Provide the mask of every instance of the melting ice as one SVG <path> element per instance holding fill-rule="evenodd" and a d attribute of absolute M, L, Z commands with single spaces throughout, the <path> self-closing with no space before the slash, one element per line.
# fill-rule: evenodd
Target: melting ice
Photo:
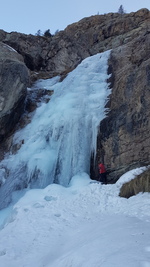
<path fill-rule="evenodd" d="M 51 183 L 58 183 L 62 185 L 67 186 L 71 178 L 78 173 L 85 172 L 89 174 L 90 168 L 90 161 L 91 153 L 95 153 L 96 149 L 96 141 L 99 122 L 106 116 L 106 109 L 104 108 L 110 94 L 110 90 L 106 81 L 108 77 L 107 70 L 108 66 L 107 63 L 110 52 L 109 50 L 86 59 L 61 82 L 57 82 L 58 78 L 52 79 L 45 81 L 45 87 L 55 91 L 48 104 L 42 104 L 36 111 L 31 122 L 23 129 L 16 133 L 14 139 L 14 143 L 24 139 L 24 143 L 16 155 L 10 155 L 1 162 L 1 166 L 10 170 L 9 175 L 1 191 L 1 196 L 4 190 L 6 196 L 12 191 L 19 187 L 23 188 L 29 184 L 32 187 L 38 187 L 42 188 Z M 41 81 L 36 83 L 36 87 L 41 86 Z"/>

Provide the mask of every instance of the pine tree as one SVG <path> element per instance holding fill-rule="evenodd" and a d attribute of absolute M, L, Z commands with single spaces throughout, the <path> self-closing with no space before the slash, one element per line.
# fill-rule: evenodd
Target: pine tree
<path fill-rule="evenodd" d="M 59 29 L 57 29 L 54 34 L 55 36 L 59 31 Z"/>
<path fill-rule="evenodd" d="M 51 37 L 50 29 L 49 29 L 45 31 L 44 34 L 45 37 Z"/>
<path fill-rule="evenodd" d="M 41 33 L 41 29 L 40 31 L 39 29 L 35 35 L 37 36 L 41 36 L 42 34 Z"/>
<path fill-rule="evenodd" d="M 118 13 L 121 14 L 125 14 L 125 12 L 123 6 L 124 5 L 120 5 L 119 10 L 118 8 Z"/>

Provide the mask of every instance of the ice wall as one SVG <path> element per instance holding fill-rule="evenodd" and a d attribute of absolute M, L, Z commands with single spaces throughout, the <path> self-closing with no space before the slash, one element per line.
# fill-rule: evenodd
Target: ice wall
<path fill-rule="evenodd" d="M 86 59 L 60 83 L 55 79 L 36 82 L 36 88 L 42 84 L 48 89 L 55 90 L 49 103 L 41 105 L 36 111 L 31 122 L 23 129 L 16 133 L 14 139 L 14 143 L 24 139 L 24 143 L 16 155 L 8 155 L 0 165 L 2 167 L 9 169 L 9 175 L 4 185 L 0 190 L 1 196 L 8 196 L 11 191 L 30 185 L 30 187 L 38 187 L 42 188 L 51 183 L 58 183 L 62 185 L 67 186 L 72 176 L 82 172 L 90 173 L 90 162 L 91 152 L 96 153 L 96 141 L 99 122 L 106 116 L 106 111 L 104 107 L 108 99 L 110 92 L 108 88 L 107 79 L 108 78 L 107 71 L 108 66 L 107 63 L 110 52 L 109 50 Z"/>

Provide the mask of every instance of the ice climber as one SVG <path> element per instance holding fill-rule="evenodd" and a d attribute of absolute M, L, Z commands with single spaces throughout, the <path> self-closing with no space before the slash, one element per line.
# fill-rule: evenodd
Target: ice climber
<path fill-rule="evenodd" d="M 103 163 L 101 163 L 98 165 L 99 173 L 99 181 L 103 184 L 107 184 L 107 180 L 106 171 L 105 167 Z"/>

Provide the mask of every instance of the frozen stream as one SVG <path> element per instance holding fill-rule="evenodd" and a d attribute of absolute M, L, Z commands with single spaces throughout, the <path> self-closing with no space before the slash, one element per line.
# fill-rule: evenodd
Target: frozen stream
<path fill-rule="evenodd" d="M 2 167 L 9 169 L 9 178 L 3 179 L 4 185 L 0 191 L 1 197 L 0 205 L 5 206 L 5 201 L 7 204 L 11 192 L 19 188 L 23 188 L 29 185 L 33 188 L 43 188 L 52 183 L 56 183 L 67 186 L 71 178 L 75 175 L 84 172 L 89 174 L 90 168 L 90 161 L 91 153 L 95 153 L 96 149 L 96 141 L 99 122 L 106 116 L 106 111 L 104 107 L 108 99 L 110 92 L 107 82 L 108 77 L 107 70 L 108 66 L 107 63 L 110 52 L 109 51 L 87 58 L 73 71 L 62 82 L 58 82 L 58 77 L 44 81 L 40 81 L 36 83 L 36 88 L 41 87 L 41 82 L 43 87 L 55 91 L 48 104 L 42 104 L 36 111 L 30 124 L 20 131 L 17 132 L 14 138 L 14 144 L 24 140 L 24 143 L 16 155 L 8 155 L 1 164 Z"/>

